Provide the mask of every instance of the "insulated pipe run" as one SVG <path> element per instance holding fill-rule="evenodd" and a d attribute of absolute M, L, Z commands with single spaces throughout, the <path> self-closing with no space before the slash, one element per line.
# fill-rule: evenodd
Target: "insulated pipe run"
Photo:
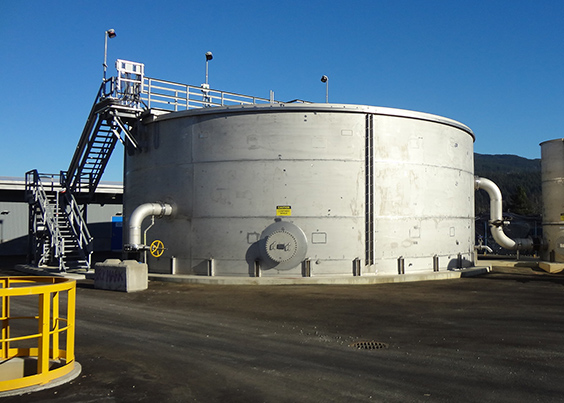
<path fill-rule="evenodd" d="M 144 219 L 150 216 L 156 216 L 160 218 L 164 216 L 168 216 L 172 214 L 172 206 L 168 204 L 159 202 L 157 203 L 146 203 L 139 206 L 134 210 L 130 217 L 129 224 L 129 241 L 128 248 L 132 250 L 140 250 L 143 246 L 141 240 L 141 226 Z"/>
<path fill-rule="evenodd" d="M 486 178 L 476 177 L 475 180 L 475 190 L 482 189 L 486 191 L 490 198 L 490 229 L 493 237 L 496 242 L 505 249 L 514 250 L 532 250 L 534 246 L 533 240 L 520 238 L 514 240 L 508 237 L 504 232 L 502 228 L 504 224 L 502 214 L 502 195 L 498 186 L 492 181 Z"/>

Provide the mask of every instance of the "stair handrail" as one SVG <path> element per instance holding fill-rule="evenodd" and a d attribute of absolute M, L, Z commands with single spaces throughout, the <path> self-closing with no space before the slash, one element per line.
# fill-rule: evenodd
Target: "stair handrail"
<path fill-rule="evenodd" d="M 93 238 L 90 233 L 86 222 L 81 212 L 78 204 L 73 194 L 66 189 L 64 189 L 59 193 L 64 199 L 65 210 L 70 227 L 81 250 L 85 252 L 85 256 L 87 259 L 93 250 L 92 244 Z"/>
<path fill-rule="evenodd" d="M 56 212 L 58 211 L 58 204 L 54 206 L 48 201 L 47 192 L 41 178 L 46 177 L 51 178 L 51 191 L 55 191 L 55 175 L 47 174 L 39 174 L 37 170 L 33 170 L 26 173 L 26 183 L 25 185 L 27 202 L 37 203 L 38 204 L 43 215 L 43 222 L 47 227 L 51 235 L 50 239 L 54 252 L 54 257 L 60 260 L 60 258 L 64 252 L 64 239 L 57 224 Z"/>

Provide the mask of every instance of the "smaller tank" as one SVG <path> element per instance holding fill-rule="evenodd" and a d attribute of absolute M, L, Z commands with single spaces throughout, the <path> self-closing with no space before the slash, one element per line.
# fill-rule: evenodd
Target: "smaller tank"
<path fill-rule="evenodd" d="M 554 262 L 564 262 L 564 139 L 556 139 L 547 141 L 541 143 L 542 194 L 543 200 L 543 233 L 546 246 L 543 250 L 541 258 L 544 260 Z"/>

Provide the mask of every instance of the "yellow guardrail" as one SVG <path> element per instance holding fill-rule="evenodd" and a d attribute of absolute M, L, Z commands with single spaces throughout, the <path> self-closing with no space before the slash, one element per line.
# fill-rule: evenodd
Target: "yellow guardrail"
<path fill-rule="evenodd" d="M 75 340 L 75 320 L 76 282 L 65 278 L 25 276 L 26 277 L 0 277 L 1 321 L 2 322 L 0 360 L 0 392 L 44 384 L 68 374 L 75 368 L 74 346 Z M 31 314 L 27 316 L 12 316 L 11 307 Z M 18 362 L 23 360 L 37 361 L 36 369 Z M 37 306 L 33 302 L 34 297 L 38 299 Z"/>

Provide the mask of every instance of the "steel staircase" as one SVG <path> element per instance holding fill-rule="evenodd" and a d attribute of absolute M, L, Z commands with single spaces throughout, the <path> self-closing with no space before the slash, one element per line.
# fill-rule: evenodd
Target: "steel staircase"
<path fill-rule="evenodd" d="M 89 116 L 84 130 L 68 170 L 65 174 L 64 181 L 65 186 L 83 200 L 91 199 L 100 181 L 112 153 L 118 140 L 124 144 L 129 141 L 133 147 L 138 147 L 126 127 L 139 116 L 135 112 L 125 111 L 117 105 L 113 104 L 112 100 L 107 100 L 95 104 Z M 124 133 L 125 138 L 121 138 Z"/>
<path fill-rule="evenodd" d="M 197 87 L 144 77 L 144 64 L 120 60 L 116 60 L 117 76 L 103 81 L 97 94 L 71 161 L 68 170 L 57 175 L 40 174 L 35 170 L 26 173 L 26 195 L 29 205 L 29 262 L 41 266 L 57 266 L 61 272 L 73 268 L 91 269 L 92 239 L 86 224 L 85 207 L 93 198 L 112 153 L 118 141 L 127 147 L 137 148 L 138 144 L 130 131 L 140 120 L 140 116 L 146 111 L 159 114 L 182 110 L 220 106 L 265 103 L 276 103 L 273 92 L 268 99 L 214 90 L 207 86 Z"/>
<path fill-rule="evenodd" d="M 92 238 L 84 221 L 79 207 L 71 193 L 69 193 L 60 186 L 60 176 L 40 174 L 35 170 L 26 173 L 26 195 L 29 205 L 30 229 L 29 246 L 31 263 L 41 266 L 57 266 L 61 272 L 71 268 L 79 268 L 90 269 L 92 246 Z"/>
<path fill-rule="evenodd" d="M 85 209 L 80 209 L 79 204 L 84 206 L 92 199 L 113 151 L 118 141 L 136 148 L 137 144 L 129 132 L 129 127 L 133 126 L 142 111 L 139 93 L 143 79 L 142 72 L 138 75 L 139 64 L 133 64 L 133 71 L 127 71 L 123 77 L 111 78 L 102 83 L 92 107 L 68 170 L 57 175 L 41 175 L 36 170 L 26 173 L 26 196 L 30 207 L 29 240 L 30 262 L 39 266 L 58 266 L 59 271 L 80 268 L 89 270 L 91 266 L 92 240 L 85 219 Z M 47 185 L 43 180 L 48 178 Z"/>

